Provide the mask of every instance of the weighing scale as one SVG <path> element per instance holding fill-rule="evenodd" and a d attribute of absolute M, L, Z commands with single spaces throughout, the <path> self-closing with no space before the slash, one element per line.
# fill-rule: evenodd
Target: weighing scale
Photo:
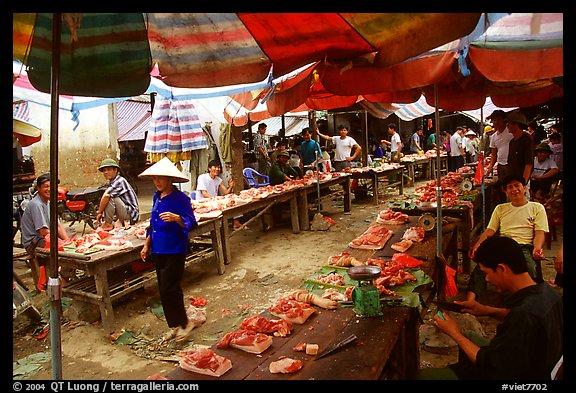
<path fill-rule="evenodd" d="M 418 221 L 418 225 L 424 229 L 425 231 L 429 231 L 433 229 L 436 225 L 436 221 L 435 217 L 428 213 L 426 213 L 419 217 Z"/>
<path fill-rule="evenodd" d="M 461 182 L 460 187 L 462 191 L 470 191 L 474 188 L 473 183 L 470 179 L 466 178 Z"/>
<path fill-rule="evenodd" d="M 382 316 L 383 314 L 381 309 L 380 294 L 377 288 L 373 285 L 372 281 L 380 276 L 382 269 L 378 266 L 355 266 L 349 268 L 347 272 L 351 279 L 358 281 L 358 286 L 354 288 L 351 295 L 354 306 L 353 309 L 357 316 L 363 317 Z"/>

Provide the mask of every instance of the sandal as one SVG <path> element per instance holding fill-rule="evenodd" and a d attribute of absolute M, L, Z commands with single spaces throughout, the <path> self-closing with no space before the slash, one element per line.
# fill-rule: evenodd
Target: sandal
<path fill-rule="evenodd" d="M 191 320 L 187 324 L 186 328 L 182 328 L 180 327 L 178 328 L 178 332 L 176 336 L 175 341 L 180 342 L 185 340 L 189 336 L 191 332 L 196 326 Z"/>

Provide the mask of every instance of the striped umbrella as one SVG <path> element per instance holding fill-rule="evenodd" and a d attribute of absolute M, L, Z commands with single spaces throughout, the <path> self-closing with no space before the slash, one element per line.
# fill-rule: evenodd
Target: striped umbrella
<path fill-rule="evenodd" d="M 151 67 L 157 63 L 161 80 L 171 87 L 210 87 L 259 82 L 265 79 L 271 71 L 278 77 L 316 61 L 334 62 L 351 60 L 373 53 L 372 63 L 380 67 L 386 67 L 403 61 L 470 33 L 478 22 L 481 13 L 192 13 L 67 13 L 62 15 L 60 89 L 62 94 L 102 97 L 127 97 L 141 94 L 149 87 Z M 50 61 L 52 38 L 52 13 L 13 14 L 13 59 L 21 61 L 28 66 L 30 81 L 39 91 L 50 92 Z M 428 34 L 430 26 L 434 26 L 434 34 Z"/>

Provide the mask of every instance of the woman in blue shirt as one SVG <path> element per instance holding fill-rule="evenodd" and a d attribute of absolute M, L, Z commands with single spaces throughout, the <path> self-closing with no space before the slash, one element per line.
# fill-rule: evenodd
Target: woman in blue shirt
<path fill-rule="evenodd" d="M 181 281 L 184 272 L 185 258 L 188 253 L 188 232 L 198 226 L 193 211 L 190 198 L 171 183 L 178 182 L 185 182 L 190 181 L 172 163 L 169 159 L 165 157 L 142 173 L 140 177 L 151 178 L 157 190 L 153 196 L 153 203 L 150 220 L 150 225 L 147 229 L 145 243 L 141 251 L 141 259 L 146 260 L 149 256 L 155 265 L 159 290 L 166 321 L 171 330 L 165 335 L 165 339 L 176 338 L 176 342 L 184 340 L 195 326 L 193 322 L 187 320 Z"/>

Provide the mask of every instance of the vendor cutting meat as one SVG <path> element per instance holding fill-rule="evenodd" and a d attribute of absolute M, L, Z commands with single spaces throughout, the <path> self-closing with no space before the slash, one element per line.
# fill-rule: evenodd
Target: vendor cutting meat
<path fill-rule="evenodd" d="M 270 181 L 270 185 L 276 185 L 284 183 L 286 181 L 298 178 L 298 174 L 295 169 L 288 164 L 289 154 L 287 151 L 282 151 L 278 153 L 277 160 L 272 166 L 269 173 Z"/>

